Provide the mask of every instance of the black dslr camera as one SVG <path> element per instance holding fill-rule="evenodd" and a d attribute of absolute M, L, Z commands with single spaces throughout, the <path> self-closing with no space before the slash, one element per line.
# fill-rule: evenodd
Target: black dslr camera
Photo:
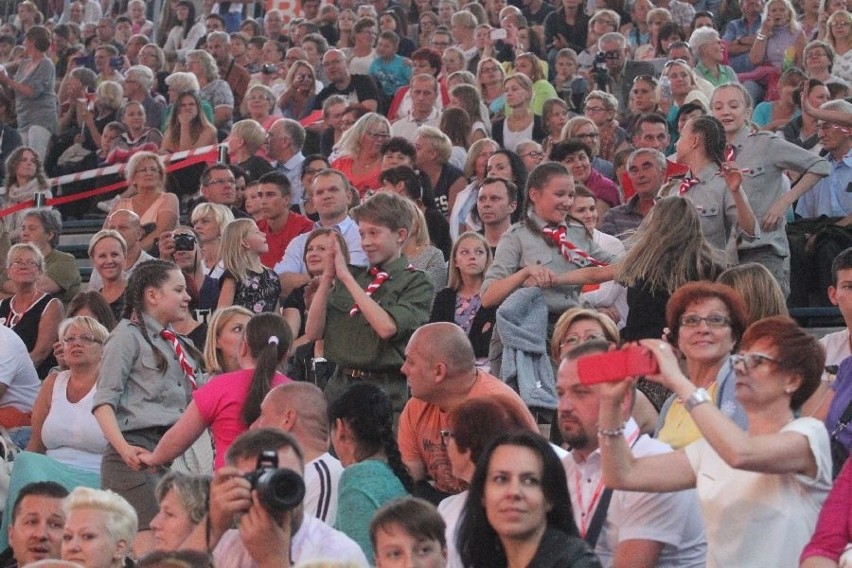
<path fill-rule="evenodd" d="M 301 503 L 305 494 L 305 486 L 301 475 L 290 469 L 278 468 L 278 456 L 276 451 L 267 450 L 258 455 L 256 470 L 244 476 L 250 482 L 252 489 L 257 491 L 259 500 L 265 509 L 271 514 L 281 513 L 291 510 Z"/>
<path fill-rule="evenodd" d="M 173 236 L 174 239 L 175 251 L 194 251 L 196 243 L 196 239 L 194 235 L 183 233 L 178 233 Z"/>

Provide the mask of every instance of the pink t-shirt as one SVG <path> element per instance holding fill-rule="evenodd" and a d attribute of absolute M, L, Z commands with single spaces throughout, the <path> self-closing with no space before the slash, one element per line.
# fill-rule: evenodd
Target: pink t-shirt
<path fill-rule="evenodd" d="M 215 446 L 214 470 L 224 465 L 224 458 L 229 447 L 236 437 L 247 430 L 249 425 L 243 423 L 240 416 L 243 405 L 246 400 L 254 371 L 253 369 L 244 369 L 217 376 L 193 393 L 193 398 L 205 422 L 210 425 Z M 291 382 L 291 379 L 280 373 L 276 373 L 271 382 L 272 387 Z"/>

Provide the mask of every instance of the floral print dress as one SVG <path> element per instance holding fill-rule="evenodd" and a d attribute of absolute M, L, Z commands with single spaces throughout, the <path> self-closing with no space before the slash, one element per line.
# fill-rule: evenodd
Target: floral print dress
<path fill-rule="evenodd" d="M 263 272 L 258 273 L 250 270 L 247 272 L 248 276 L 245 280 L 237 282 L 234 296 L 233 305 L 241 306 L 256 314 L 264 312 L 273 312 L 277 310 L 279 298 L 281 293 L 281 286 L 277 274 L 271 269 L 264 267 Z M 228 278 L 235 279 L 234 275 L 227 271 L 223 275 L 221 281 Z"/>

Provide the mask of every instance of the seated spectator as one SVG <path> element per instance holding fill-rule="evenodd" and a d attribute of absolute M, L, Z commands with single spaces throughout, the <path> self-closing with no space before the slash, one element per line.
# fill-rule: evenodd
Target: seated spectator
<path fill-rule="evenodd" d="M 0 204 L 4 209 L 23 202 L 33 200 L 36 193 L 42 193 L 47 200 L 52 197 L 50 186 L 45 173 L 42 158 L 32 147 L 22 146 L 11 152 L 6 160 L 4 169 L 6 173 L 0 193 Z M 20 225 L 26 212 L 20 211 L 9 214 L 2 219 L 6 230 L 14 240 L 20 240 Z"/>
<path fill-rule="evenodd" d="M 317 81 L 313 67 L 307 61 L 296 61 L 291 65 L 286 77 L 287 88 L 278 99 L 277 105 L 284 117 L 299 121 L 309 116 L 314 110 L 314 100 L 317 93 L 316 87 Z"/>
<path fill-rule="evenodd" d="M 683 60 L 676 59 L 666 62 L 663 73 L 669 80 L 671 84 L 671 98 L 660 97 L 659 106 L 669 121 L 670 132 L 674 131 L 671 138 L 676 138 L 675 122 L 679 108 L 689 102 L 699 102 L 706 109 L 710 108 L 710 102 L 697 85 L 693 69 Z"/>
<path fill-rule="evenodd" d="M 157 128 L 148 126 L 150 122 L 147 117 L 144 104 L 136 101 L 130 101 L 124 105 L 122 112 L 122 123 L 128 129 L 125 137 L 128 153 L 126 158 L 122 155 L 116 156 L 117 161 L 125 162 L 130 156 L 132 151 L 139 150 L 155 151 L 160 147 L 163 135 Z M 159 125 L 159 118 L 155 124 Z"/>
<path fill-rule="evenodd" d="M 210 481 L 208 477 L 188 475 L 171 470 L 158 483 L 155 493 L 159 508 L 159 512 L 151 522 L 155 543 L 154 549 L 158 551 L 171 551 L 178 550 L 194 529 L 205 517 L 208 505 Z"/>
<path fill-rule="evenodd" d="M 10 566 L 25 566 L 41 560 L 59 560 L 61 553 L 61 546 L 66 515 L 62 508 L 63 500 L 68 494 L 67 489 L 59 484 L 51 481 L 45 481 L 30 484 L 22 488 L 11 507 L 6 507 L 6 516 L 10 516 L 8 538 L 10 549 L 6 549 L 3 554 L 3 561 L 13 560 Z"/>
<path fill-rule="evenodd" d="M 408 84 L 411 78 L 412 72 L 411 67 L 397 51 L 400 43 L 400 36 L 394 31 L 387 30 L 380 33 L 376 46 L 375 57 L 369 67 L 368 74 L 376 80 L 384 97 L 388 102 L 395 95 L 398 89 Z"/>
<path fill-rule="evenodd" d="M 247 218 L 248 214 L 237 207 L 237 171 L 233 169 L 240 166 L 231 166 L 220 163 L 216 163 L 205 168 L 201 175 L 200 182 L 200 196 L 192 198 L 188 204 L 192 214 L 200 204 L 218 205 L 227 209 L 229 217 L 228 222 L 234 218 Z M 209 228 L 219 232 L 224 229 L 225 223 L 220 223 Z M 205 240 L 209 240 L 211 236 L 207 236 Z"/>
<path fill-rule="evenodd" d="M 442 113 L 436 105 L 439 93 L 439 81 L 433 76 L 426 73 L 420 73 L 410 77 L 410 85 L 406 85 L 411 99 L 410 108 L 407 114 L 398 118 L 391 126 L 391 136 L 404 138 L 413 143 L 419 126 L 426 125 L 438 128 Z"/>
<path fill-rule="evenodd" d="M 444 522 L 431 503 L 415 498 L 403 498 L 388 503 L 377 511 L 370 524 L 370 540 L 375 553 L 376 568 L 392 568 L 401 560 L 409 565 L 422 562 L 427 566 L 444 566 L 447 559 L 447 543 Z"/>
<path fill-rule="evenodd" d="M 682 374 L 671 348 L 658 339 L 642 341 L 660 365 L 661 374 L 653 376 L 683 400 L 704 439 L 675 452 L 634 459 L 624 438 L 622 411 L 629 385 L 626 381 L 597 387 L 602 397 L 598 426 L 607 440 L 600 445 L 604 480 L 608 487 L 632 491 L 667 492 L 696 487 L 707 539 L 707 560 L 712 565 L 760 566 L 793 564 L 815 529 L 818 511 L 831 487 L 831 463 L 828 434 L 823 423 L 812 418 L 794 418 L 802 403 L 818 388 L 825 357 L 817 339 L 788 318 L 777 316 L 758 321 L 746 329 L 734 362 L 738 387 L 735 395 L 746 411 L 750 430 L 744 431 L 717 408 L 704 388 L 697 388 Z M 715 480 L 712 497 L 698 480 L 711 475 Z M 748 511 L 737 517 L 725 513 L 748 502 Z M 779 539 L 768 538 L 769 534 L 784 535 Z M 759 395 L 754 386 L 765 385 Z M 767 517 L 758 511 L 773 510 Z M 784 526 L 781 532 L 766 532 Z"/>
<path fill-rule="evenodd" d="M 617 187 L 613 181 L 592 168 L 591 161 L 591 148 L 583 142 L 576 139 L 567 139 L 554 145 L 550 157 L 552 161 L 564 164 L 571 172 L 576 183 L 581 184 L 595 195 L 598 209 L 603 216 L 610 208 L 620 205 L 620 195 Z"/>
<path fill-rule="evenodd" d="M 619 238 L 623 240 L 631 235 L 639 226 L 651 210 L 665 179 L 666 171 L 669 162 L 660 151 L 652 149 L 638 149 L 631 153 L 627 162 L 627 175 L 630 179 L 634 194 L 627 202 L 606 211 L 600 224 L 600 230 L 605 233 Z"/>
<path fill-rule="evenodd" d="M 837 478 L 820 512 L 814 533 L 802 552 L 800 558 L 801 568 L 815 568 L 841 566 L 849 560 L 848 544 L 852 538 L 849 525 L 850 503 L 850 483 L 852 483 L 852 461 L 848 461 Z"/>
<path fill-rule="evenodd" d="M 233 113 L 235 104 L 233 92 L 227 82 L 219 78 L 219 71 L 215 59 L 206 50 L 189 50 L 186 55 L 186 62 L 187 70 L 193 73 L 196 77 L 200 87 L 199 98 L 209 103 L 214 112 L 214 125 L 217 129 L 228 132 L 232 124 Z"/>
<path fill-rule="evenodd" d="M 333 149 L 341 140 L 343 132 L 349 128 L 358 118 L 353 119 L 351 124 L 345 127 L 348 122 L 344 123 L 343 116 L 348 104 L 345 98 L 340 95 L 332 95 L 326 99 L 322 107 L 322 121 L 317 123 L 315 127 L 318 128 L 322 127 L 320 141 L 320 146 L 319 151 L 326 158 L 332 154 Z"/>
<path fill-rule="evenodd" d="M 76 562 L 90 568 L 122 568 L 132 552 L 132 545 L 138 526 L 136 511 L 124 498 L 111 491 L 78 487 L 72 491 L 63 504 L 63 508 L 67 516 L 64 529 L 61 556 L 63 560 Z"/>
<path fill-rule="evenodd" d="M 416 269 L 425 272 L 433 286 L 433 290 L 441 290 L 447 283 L 447 267 L 442 251 L 431 243 L 425 217 L 421 209 L 412 201 L 408 198 L 407 203 L 410 207 L 411 213 L 414 219 L 411 232 L 403 247 L 403 254 L 409 261 L 411 266 Z"/>
<path fill-rule="evenodd" d="M 852 65 L 849 64 L 852 57 L 852 44 L 848 30 L 852 24 L 852 15 L 847 6 L 846 10 L 841 9 L 837 10 L 831 15 L 826 23 L 827 32 L 826 37 L 827 42 L 834 49 L 835 59 L 832 69 L 832 74 L 839 77 L 847 82 L 847 85 L 852 83 Z"/>
<path fill-rule="evenodd" d="M 379 387 L 365 383 L 352 386 L 330 404 L 329 413 L 333 446 L 344 468 L 340 479 L 336 527 L 358 543 L 372 565 L 374 553 L 369 537 L 369 521 L 380 506 L 413 490 L 413 480 L 402 461 L 393 433 L 393 412 L 390 399 Z"/>
<path fill-rule="evenodd" d="M 276 109 L 276 101 L 274 95 L 269 87 L 261 84 L 256 84 L 249 88 L 240 108 L 241 116 L 245 119 L 251 119 L 257 122 L 263 128 L 264 132 L 268 131 L 272 124 L 280 118 L 275 111 Z"/>
<path fill-rule="evenodd" d="M 765 3 L 762 22 L 749 52 L 749 60 L 753 66 L 770 66 L 779 71 L 794 67 L 802 67 L 802 55 L 807 39 L 797 20 L 795 9 L 788 0 L 771 0 Z"/>
<path fill-rule="evenodd" d="M 616 152 L 627 143 L 627 132 L 619 126 L 616 116 L 618 112 L 618 101 L 615 96 L 595 89 L 587 95 L 584 108 L 584 115 L 594 123 L 598 131 L 598 149 L 597 153 L 602 159 L 611 162 Z"/>
<path fill-rule="evenodd" d="M 161 157 L 152 152 L 139 152 L 131 158 L 125 170 L 125 174 L 129 183 L 134 185 L 135 195 L 122 198 L 114 205 L 111 213 L 124 209 L 138 214 L 141 225 L 154 224 L 154 229 L 145 235 L 140 241 L 141 248 L 147 251 L 151 250 L 157 237 L 164 232 L 176 228 L 178 220 L 178 200 L 175 194 L 164 192 L 165 174 L 165 166 Z"/>
<path fill-rule="evenodd" d="M 442 430 L 442 442 L 446 444 L 447 453 L 452 472 L 455 477 L 469 484 L 471 483 L 477 462 L 492 440 L 502 434 L 527 429 L 523 415 L 518 414 L 515 409 L 502 398 L 498 396 L 491 398 L 477 398 L 468 400 L 455 407 L 446 417 L 446 429 Z M 450 566 L 462 566 L 461 560 L 458 555 L 458 528 L 461 521 L 461 515 L 469 494 L 468 489 L 443 499 L 438 506 L 438 511 L 446 525 L 446 537 Z"/>
<path fill-rule="evenodd" d="M 188 0 L 181 0 L 174 9 L 177 25 L 170 29 L 162 50 L 168 54 L 175 54 L 179 57 L 185 57 L 188 52 L 195 49 L 199 41 L 205 34 L 205 27 L 203 22 L 196 22 L 196 5 Z"/>
<path fill-rule="evenodd" d="M 251 428 L 275 428 L 288 433 L 295 438 L 304 453 L 306 494 L 302 504 L 305 512 L 333 526 L 337 515 L 339 481 L 343 470 L 341 463 L 329 452 L 330 428 L 327 402 L 320 388 L 303 380 L 295 380 L 272 389 L 261 404 L 261 415 Z"/>
<path fill-rule="evenodd" d="M 508 118 L 502 118 L 494 123 L 492 127 L 492 137 L 502 147 L 511 151 L 515 151 L 519 143 L 526 140 L 543 141 L 546 135 L 540 117 L 534 113 L 532 107 L 533 83 L 526 75 L 520 73 L 510 76 L 503 80 Z"/>
<path fill-rule="evenodd" d="M 366 107 L 368 111 L 375 112 L 378 107 L 378 93 L 372 81 L 365 75 L 350 72 L 344 52 L 338 49 L 330 49 L 323 55 L 322 62 L 329 84 L 320 92 L 315 101 L 316 109 L 323 108 L 323 104 L 328 97 L 337 94 L 350 98 L 354 98 L 359 103 Z"/>
<path fill-rule="evenodd" d="M 201 101 L 195 92 L 190 91 L 180 93 L 177 97 L 170 113 L 160 149 L 160 153 L 165 154 L 213 145 L 217 142 L 216 129 L 201 110 Z"/>
<path fill-rule="evenodd" d="M 218 281 L 224 271 L 224 267 L 221 263 L 219 256 L 222 236 L 225 227 L 234 220 L 233 209 L 221 204 L 213 203 L 200 203 L 192 210 L 191 219 L 193 229 L 198 236 L 201 253 L 201 270 L 204 275 L 204 282 L 197 286 L 200 294 L 202 292 L 208 278 Z"/>
<path fill-rule="evenodd" d="M 815 150 L 821 147 L 817 125 L 817 118 L 808 113 L 799 113 L 783 126 L 779 132 L 787 141 L 809 150 Z M 815 79 L 807 79 L 793 95 L 796 106 L 800 108 L 805 104 L 817 109 L 830 99 L 829 90 L 823 82 Z"/>
<path fill-rule="evenodd" d="M 445 217 L 449 217 L 457 195 L 467 184 L 462 171 L 449 163 L 452 150 L 451 140 L 442 132 L 436 128 L 428 126 L 422 126 L 417 128 L 414 144 L 416 151 L 416 165 L 418 170 L 429 178 L 436 207 Z"/>
<path fill-rule="evenodd" d="M 125 275 L 125 270 L 127 247 L 123 237 L 116 231 L 107 229 L 100 231 L 93 236 L 89 245 L 88 254 L 94 270 L 98 273 L 100 286 L 95 290 L 101 294 L 108 303 L 116 321 L 120 319 L 123 313 L 127 279 Z"/>
<path fill-rule="evenodd" d="M 0 301 L 0 320 L 4 326 L 14 331 L 24 343 L 30 360 L 38 373 L 39 379 L 44 379 L 56 362 L 51 349 L 57 338 L 57 327 L 63 316 L 63 308 L 60 300 L 40 289 L 40 283 L 45 277 L 45 259 L 36 245 L 29 243 L 19 243 L 11 247 L 7 256 L 6 269 L 9 282 L 15 289 L 14 295 Z"/>
<path fill-rule="evenodd" d="M 218 469 L 225 464 L 224 456 L 233 440 L 256 420 L 260 413 L 260 404 L 271 387 L 290 381 L 287 377 L 276 372 L 277 366 L 281 364 L 289 349 L 292 337 L 282 317 L 276 314 L 259 314 L 252 317 L 246 325 L 238 357 L 240 370 L 218 376 L 192 393 L 193 399 L 179 420 L 164 435 L 151 454 L 139 456 L 141 461 L 151 467 L 157 467 L 168 463 L 185 452 L 208 427 L 213 434 L 216 453 L 214 468 Z"/>
<path fill-rule="evenodd" d="M 331 162 L 332 168 L 342 172 L 346 176 L 362 198 L 370 191 L 375 191 L 380 187 L 379 176 L 381 169 L 382 146 L 390 136 L 390 125 L 384 117 L 374 113 L 368 113 L 360 118 L 342 137 L 338 146 L 340 156 Z"/>
<path fill-rule="evenodd" d="M 46 481 L 57 482 L 69 490 L 79 486 L 100 488 L 101 455 L 106 445 L 106 440 L 91 411 L 103 346 L 109 331 L 91 317 L 77 316 L 63 321 L 60 325 L 59 337 L 65 348 L 63 358 L 67 369 L 50 375 L 45 380 L 33 405 L 32 432 L 26 450 L 16 455 L 15 466 L 9 485 L 8 508 L 26 493 L 26 485 Z M 0 547 L 5 550 L 7 529 L 11 520 L 4 514 Z"/>
<path fill-rule="evenodd" d="M 483 180 L 477 192 L 475 213 L 471 218 L 480 220 L 482 227 L 480 232 L 485 237 L 493 256 L 502 237 L 511 228 L 513 215 L 518 209 L 519 190 L 517 185 L 512 182 L 501 177 L 493 177 L 489 176 Z"/>
<path fill-rule="evenodd" d="M 501 435 L 483 453 L 472 476 L 468 498 L 464 507 L 458 537 L 459 553 L 464 565 L 500 566 L 518 563 L 532 565 L 554 565 L 592 568 L 601 566 L 593 552 L 581 539 L 571 513 L 564 469 L 554 451 L 538 434 L 521 431 Z M 529 489 L 530 530 L 519 536 L 513 528 L 511 503 L 517 503 L 518 492 L 508 489 L 532 476 L 540 482 Z"/>
<path fill-rule="evenodd" d="M 216 566 L 223 568 L 257 568 L 272 560 L 283 565 L 290 560 L 295 564 L 306 563 L 317 560 L 350 562 L 359 568 L 365 568 L 369 565 L 361 549 L 353 540 L 314 517 L 305 515 L 302 506 L 289 511 L 271 509 L 251 497 L 252 485 L 244 476 L 257 469 L 262 452 L 275 451 L 278 467 L 292 470 L 302 477 L 304 469 L 304 456 L 295 439 L 282 431 L 270 428 L 260 428 L 246 433 L 235 440 L 226 457 L 228 466 L 215 473 L 211 487 L 210 507 L 205 522 L 200 523 L 182 547 L 206 552 L 212 546 Z M 242 513 L 256 519 L 256 523 L 243 522 L 238 530 L 231 528 L 235 513 Z M 274 538 L 259 535 L 268 535 L 271 530 Z"/>
<path fill-rule="evenodd" d="M 695 66 L 695 71 L 699 76 L 708 81 L 715 87 L 728 82 L 739 82 L 735 71 L 729 66 L 724 64 L 724 45 L 717 31 L 711 27 L 702 27 L 694 30 L 689 39 L 689 44 L 699 61 Z"/>
<path fill-rule="evenodd" d="M 576 116 L 568 120 L 563 129 L 559 140 L 565 140 L 573 138 L 578 139 L 588 145 L 592 152 L 591 161 L 592 168 L 606 177 L 613 180 L 615 179 L 615 174 L 612 162 L 603 159 L 599 154 L 600 145 L 599 142 L 600 138 L 599 129 L 592 120 L 583 116 Z"/>
<path fill-rule="evenodd" d="M 755 106 L 752 117 L 755 124 L 764 130 L 777 131 L 801 111 L 794 102 L 794 92 L 799 89 L 808 76 L 798 68 L 791 68 L 784 72 L 778 80 L 778 86 L 779 96 L 777 100 L 761 102 Z"/>

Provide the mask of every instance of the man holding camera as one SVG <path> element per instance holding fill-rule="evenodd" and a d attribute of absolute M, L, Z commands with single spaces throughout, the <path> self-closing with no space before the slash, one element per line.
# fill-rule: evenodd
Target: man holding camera
<path fill-rule="evenodd" d="M 657 76 L 653 63 L 648 62 L 628 60 L 629 51 L 626 38 L 618 32 L 610 32 L 601 36 L 598 41 L 598 56 L 602 61 L 600 62 L 602 74 L 601 79 L 607 78 L 606 89 L 602 89 L 614 95 L 618 101 L 618 111 L 621 115 L 628 113 L 629 93 L 634 80 L 637 76 L 644 75 Z M 594 68 L 591 70 L 590 83 L 597 85 Z"/>
<path fill-rule="evenodd" d="M 288 509 L 286 502 L 289 488 L 294 495 L 298 490 L 297 483 L 281 483 L 276 495 L 281 497 L 279 506 L 274 505 L 264 498 L 264 490 L 258 490 L 259 457 L 267 458 L 265 452 L 274 451 L 277 458 L 277 473 L 273 465 L 264 475 L 275 474 L 286 469 L 298 474 L 299 478 L 303 475 L 304 459 L 302 451 L 293 437 L 277 429 L 263 428 L 247 432 L 238 437 L 229 449 L 226 456 L 227 465 L 216 472 L 211 485 L 207 519 L 201 521 L 182 548 L 205 551 L 212 550 L 216 566 L 220 568 L 282 568 L 318 560 L 339 561 L 366 567 L 368 563 L 359 546 L 347 536 L 314 517 L 304 515 L 301 499 L 298 505 Z M 285 474 L 284 480 L 292 479 Z M 236 528 L 232 528 L 236 517 Z"/>

